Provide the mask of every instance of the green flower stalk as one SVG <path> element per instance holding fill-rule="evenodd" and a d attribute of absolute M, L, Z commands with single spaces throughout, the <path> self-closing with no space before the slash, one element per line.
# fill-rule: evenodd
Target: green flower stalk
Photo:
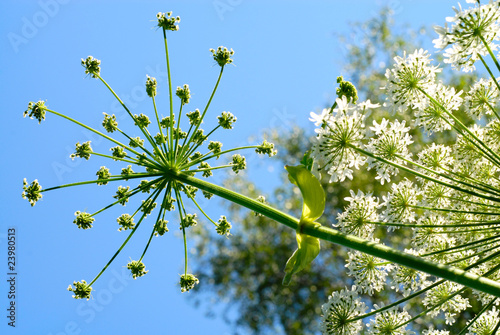
<path fill-rule="evenodd" d="M 178 31 L 180 17 L 174 17 L 169 13 L 157 13 L 158 25 L 163 31 L 167 62 L 170 102 L 170 108 L 166 117 L 162 117 L 155 100 L 157 93 L 158 83 L 155 78 L 147 76 L 145 87 L 147 95 L 151 98 L 154 112 L 151 117 L 143 113 L 134 115 L 101 75 L 101 61 L 91 56 L 81 61 L 87 75 L 101 81 L 122 106 L 129 116 L 131 122 L 141 131 L 141 136 L 131 137 L 120 128 L 115 115 L 104 114 L 102 126 L 107 133 L 117 134 L 115 139 L 70 117 L 50 109 L 45 105 L 45 101 L 30 102 L 24 115 L 42 122 L 48 113 L 62 117 L 86 129 L 111 142 L 114 146 L 110 148 L 111 154 L 106 154 L 94 151 L 90 141 L 76 144 L 72 159 L 81 158 L 88 160 L 93 156 L 98 156 L 125 164 L 120 174 L 114 174 L 104 165 L 96 173 L 97 179 L 80 182 L 43 189 L 36 179 L 30 184 L 24 179 L 22 196 L 33 206 L 41 199 L 44 192 L 61 188 L 88 184 L 105 185 L 117 182 L 141 180 L 137 186 L 119 186 L 110 203 L 95 212 L 76 211 L 74 222 L 79 229 L 91 229 L 95 223 L 98 214 L 117 205 L 125 206 L 131 198 L 139 194 L 144 195 L 141 205 L 134 212 L 121 214 L 116 221 L 120 232 L 128 232 L 126 239 L 110 260 L 90 283 L 83 281 L 74 283 L 69 289 L 77 299 L 90 297 L 92 286 L 122 250 L 148 216 L 156 216 L 151 227 L 151 235 L 139 260 L 131 260 L 127 265 L 134 279 L 144 276 L 147 272 L 142 261 L 154 237 L 163 236 L 168 232 L 166 214 L 177 208 L 179 226 L 184 240 L 185 273 L 181 277 L 181 291 L 190 291 L 199 280 L 188 272 L 187 238 L 189 229 L 198 224 L 197 213 L 186 213 L 184 206 L 185 201 L 192 201 L 208 219 L 216 225 L 216 233 L 228 237 L 232 226 L 225 216 L 221 216 L 217 223 L 207 216 L 195 200 L 197 188 L 178 179 L 179 175 L 195 176 L 198 172 L 203 178 L 210 178 L 218 169 L 230 169 L 236 173 L 246 169 L 246 158 L 240 154 L 234 154 L 230 162 L 223 164 L 209 164 L 209 161 L 218 159 L 225 154 L 240 150 L 253 149 L 259 154 L 275 155 L 274 144 L 265 141 L 260 145 L 249 146 L 222 151 L 222 143 L 218 141 L 209 141 L 208 148 L 203 149 L 206 140 L 212 137 L 217 129 L 233 129 L 236 118 L 231 112 L 224 112 L 212 121 L 214 128 L 206 134 L 200 127 L 209 114 L 207 113 L 220 81 L 225 65 L 232 63 L 233 51 L 223 47 L 211 51 L 214 59 L 220 67 L 220 72 L 211 95 L 202 112 L 198 109 L 185 113 L 181 108 L 190 102 L 191 92 L 187 84 L 177 88 L 175 94 L 180 100 L 180 107 L 176 120 L 173 111 L 172 91 L 166 31 Z M 189 122 L 188 132 L 182 131 L 180 127 L 183 122 Z M 203 190 L 203 196 L 209 198 L 214 194 Z M 181 119 L 184 113 L 188 119 Z"/>

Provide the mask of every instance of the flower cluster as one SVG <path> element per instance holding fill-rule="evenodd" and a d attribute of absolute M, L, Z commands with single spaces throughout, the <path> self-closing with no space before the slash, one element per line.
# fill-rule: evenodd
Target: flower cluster
<path fill-rule="evenodd" d="M 500 5 L 497 0 L 486 4 L 470 0 L 475 5 L 469 9 L 455 8 L 456 16 L 446 19 L 452 26 L 436 29 L 440 37 L 433 42 L 439 48 L 444 48 L 445 63 L 466 72 L 474 70 L 476 61 L 480 59 L 491 77 L 479 79 L 463 92 L 443 83 L 436 75 L 442 70 L 433 64 L 430 53 L 421 49 L 394 59 L 394 65 L 386 71 L 386 100 L 383 106 L 392 112 L 413 114 L 413 121 L 408 125 L 403 121 L 376 120 L 369 131 L 365 130 L 366 117 L 361 111 L 362 103 L 354 104 L 340 97 L 331 109 L 325 110 L 319 115 L 311 113 L 317 135 L 311 155 L 334 182 L 354 177 L 353 170 L 367 163 L 367 169 L 375 169 L 380 184 L 388 182 L 399 172 L 404 171 L 404 178 L 390 184 L 390 190 L 380 198 L 359 191 L 346 198 L 349 204 L 337 217 L 336 228 L 345 233 L 355 235 L 373 243 L 383 244 L 376 239 L 379 229 L 385 229 L 388 233 L 386 241 L 397 240 L 396 229 L 408 229 L 412 237 L 399 247 L 409 257 L 420 258 L 443 267 L 454 267 L 498 282 L 500 278 L 498 268 L 500 244 L 497 227 L 500 217 L 500 115 L 497 110 L 500 97 L 500 84 L 484 58 L 490 55 L 498 73 L 500 66 L 493 52 L 498 49 L 497 42 L 500 38 Z M 409 322 L 425 314 L 433 318 L 443 316 L 445 325 L 454 325 L 459 317 L 471 312 L 471 296 L 482 304 L 481 309 L 460 334 L 492 334 L 498 331 L 500 318 L 495 307 L 498 303 L 498 296 L 474 290 L 470 291 L 463 285 L 431 276 L 417 269 L 393 264 L 376 257 L 353 250 L 346 262 L 346 267 L 356 286 L 356 293 L 370 295 L 389 287 L 404 297 L 387 307 L 375 305 L 372 312 L 342 319 L 338 317 L 337 308 L 323 306 L 323 334 L 344 334 L 343 330 L 351 326 L 349 334 L 360 334 L 363 330 L 358 325 L 359 319 L 370 318 L 365 330 L 367 334 L 412 334 Z M 418 127 L 427 134 L 451 130 L 456 134 L 453 141 L 447 143 L 443 141 L 412 150 L 411 127 Z M 410 299 L 420 302 L 426 310 L 412 317 L 411 310 L 396 310 L 395 306 Z M 421 333 L 428 335 L 442 335 L 451 334 L 446 330 L 436 330 L 432 326 Z M 343 291 L 333 293 L 336 297 L 347 294 Z"/>
<path fill-rule="evenodd" d="M 157 26 L 163 30 L 164 42 L 168 68 L 170 104 L 165 116 L 158 110 L 155 98 L 157 94 L 158 83 L 155 78 L 147 76 L 145 86 L 146 95 L 151 98 L 154 112 L 151 116 L 145 113 L 134 114 L 118 96 L 101 76 L 101 61 L 91 56 L 81 60 L 87 74 L 102 81 L 123 107 L 138 131 L 138 135 L 129 136 L 120 128 L 115 115 L 104 114 L 102 126 L 106 133 L 116 133 L 119 137 L 113 138 L 102 132 L 79 122 L 70 117 L 47 108 L 44 101 L 30 102 L 24 114 L 41 122 L 48 113 L 63 117 L 87 129 L 113 143 L 111 154 L 94 151 L 90 141 L 76 143 L 75 152 L 71 155 L 71 159 L 82 158 L 88 161 L 93 155 L 126 164 L 117 175 L 104 165 L 96 172 L 97 179 L 50 188 L 42 189 L 37 180 L 29 184 L 24 179 L 22 196 L 28 200 L 32 206 L 41 198 L 43 192 L 63 187 L 90 184 L 105 185 L 120 181 L 137 181 L 136 185 L 126 186 L 120 185 L 110 203 L 95 212 L 76 211 L 74 222 L 79 229 L 88 229 L 92 228 L 98 214 L 117 205 L 126 206 L 131 198 L 139 194 L 144 196 L 137 209 L 120 215 L 116 220 L 119 231 L 129 233 L 122 245 L 101 272 L 89 284 L 85 281 L 75 282 L 69 289 L 77 299 L 89 298 L 93 287 L 91 287 L 123 248 L 149 215 L 155 215 L 149 239 L 140 258 L 136 260 L 132 260 L 126 265 L 134 279 L 143 276 L 147 273 L 143 259 L 153 238 L 163 236 L 168 232 L 166 215 L 176 210 L 180 229 L 184 239 L 185 274 L 180 277 L 181 292 L 190 291 L 199 281 L 194 275 L 188 274 L 187 249 L 187 240 L 188 228 L 197 226 L 199 219 L 196 213 L 187 213 L 185 207 L 186 201 L 191 201 L 207 219 L 215 224 L 217 234 L 228 237 L 232 226 L 225 216 L 221 216 L 217 223 L 210 218 L 199 205 L 196 199 L 198 187 L 202 188 L 204 197 L 210 200 L 214 185 L 196 178 L 197 173 L 205 178 L 211 177 L 215 170 L 224 169 L 238 173 L 246 168 L 246 158 L 235 150 L 254 149 L 258 154 L 272 156 L 276 154 L 273 144 L 265 141 L 261 144 L 223 150 L 221 141 L 210 140 L 207 148 L 204 143 L 218 128 L 232 130 L 237 119 L 231 112 L 225 111 L 212 119 L 213 128 L 206 135 L 201 126 L 207 119 L 209 107 L 222 76 L 224 65 L 232 63 L 233 50 L 222 47 L 211 49 L 214 60 L 221 66 L 219 75 L 210 98 L 204 107 L 190 112 L 183 112 L 182 106 L 190 102 L 191 92 L 187 84 L 177 88 L 174 94 L 171 84 L 170 67 L 166 38 L 166 31 L 177 31 L 180 18 L 168 13 L 157 13 Z M 232 155 L 226 164 L 208 163 L 228 154 Z M 173 94 L 180 99 L 179 113 L 174 113 Z M 181 126 L 187 123 L 186 131 L 182 131 Z"/>

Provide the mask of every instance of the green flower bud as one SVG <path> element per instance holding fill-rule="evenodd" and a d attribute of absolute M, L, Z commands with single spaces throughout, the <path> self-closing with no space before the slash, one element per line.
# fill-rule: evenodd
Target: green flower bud
<path fill-rule="evenodd" d="M 84 212 L 76 211 L 75 213 L 76 219 L 72 222 L 74 223 L 81 229 L 87 229 L 92 228 L 92 224 L 95 220 L 91 215 L 91 214 Z"/>
<path fill-rule="evenodd" d="M 127 265 L 127 268 L 132 271 L 131 272 L 134 279 L 138 278 L 136 277 L 141 277 L 145 275 L 148 271 L 145 271 L 145 266 L 142 261 L 135 261 L 131 260 Z"/>
<path fill-rule="evenodd" d="M 210 141 L 209 145 L 208 146 L 208 150 L 212 151 L 217 156 L 217 160 L 220 156 L 221 155 L 217 155 L 218 154 L 221 152 L 222 145 L 224 145 L 221 142 L 217 141 Z"/>
<path fill-rule="evenodd" d="M 210 165 L 206 162 L 201 162 L 198 167 L 198 169 L 210 169 Z M 212 171 L 210 170 L 204 170 L 202 174 L 203 177 L 207 178 L 213 175 Z"/>
<path fill-rule="evenodd" d="M 204 135 L 204 133 L 203 129 L 199 129 L 194 133 L 193 138 L 193 142 L 201 145 L 207 138 L 208 137 Z"/>
<path fill-rule="evenodd" d="M 236 173 L 237 173 L 241 170 L 244 170 L 246 167 L 246 162 L 245 157 L 240 155 L 241 154 L 236 154 L 232 156 L 232 163 L 229 164 L 232 165 L 232 170 Z"/>
<path fill-rule="evenodd" d="M 74 289 L 70 284 L 67 290 L 73 292 L 74 294 L 72 297 L 76 299 L 85 299 L 89 300 L 91 295 L 92 288 L 91 286 L 87 284 L 85 280 L 80 281 L 82 282 L 73 282 Z"/>
<path fill-rule="evenodd" d="M 127 154 L 121 146 L 116 146 L 109 149 L 112 151 L 112 156 L 118 158 L 123 158 L 127 156 Z M 114 159 L 115 161 L 118 159 Z"/>
<path fill-rule="evenodd" d="M 181 104 L 183 105 L 189 103 L 189 100 L 191 96 L 190 93 L 189 87 L 186 83 L 185 85 L 184 83 L 183 88 L 179 87 L 178 86 L 176 90 L 176 94 L 181 100 Z"/>
<path fill-rule="evenodd" d="M 75 153 L 71 154 L 70 157 L 73 161 L 75 157 L 79 157 L 84 158 L 87 160 L 90 158 L 91 154 L 93 151 L 90 144 L 91 142 L 92 141 L 88 141 L 81 144 L 78 141 L 75 146 L 76 146 Z"/>
<path fill-rule="evenodd" d="M 347 100 L 348 101 L 354 104 L 357 101 L 358 97 L 356 88 L 352 83 L 348 81 L 344 81 L 342 76 L 337 77 L 337 84 L 338 82 L 339 86 L 336 91 L 337 95 L 341 100 L 343 96 L 346 96 Z"/>
<path fill-rule="evenodd" d="M 134 172 L 131 167 L 131 165 L 128 165 L 127 168 L 122 168 L 121 172 L 121 176 L 125 177 L 129 176 L 133 174 L 134 174 Z M 126 178 L 125 178 L 125 180 L 129 180 Z"/>
<path fill-rule="evenodd" d="M 38 120 L 40 125 L 42 120 L 45 120 L 46 109 L 45 102 L 41 100 L 35 103 L 33 102 L 29 102 L 28 107 L 28 109 L 23 113 L 23 117 L 29 116 L 32 120 L 34 118 Z"/>
<path fill-rule="evenodd" d="M 270 157 L 271 157 L 277 154 L 277 150 L 274 150 L 274 144 L 272 143 L 270 143 L 265 140 L 264 141 L 260 146 L 261 147 L 256 148 L 256 153 L 261 154 L 266 154 Z"/>
<path fill-rule="evenodd" d="M 125 206 L 126 202 L 128 202 L 130 195 L 130 190 L 129 192 L 130 187 L 128 186 L 125 187 L 119 186 L 115 196 L 112 197 L 116 199 L 117 199 L 121 205 Z"/>
<path fill-rule="evenodd" d="M 197 221 L 196 219 L 197 215 L 195 214 L 185 214 L 187 215 L 183 217 L 180 225 L 180 229 L 191 227 L 197 225 Z"/>
<path fill-rule="evenodd" d="M 141 113 L 138 117 L 138 115 L 134 115 L 134 124 L 142 128 L 146 128 L 151 123 L 148 117 L 148 116 L 145 115 Z"/>
<path fill-rule="evenodd" d="M 190 290 L 194 288 L 195 285 L 199 283 L 199 281 L 194 275 L 190 274 L 185 274 L 187 275 L 181 275 L 180 281 L 181 291 L 183 293 Z"/>
<path fill-rule="evenodd" d="M 28 186 L 27 187 L 28 184 L 26 180 L 26 178 L 24 178 L 23 183 L 23 191 L 22 195 L 23 199 L 27 199 L 33 207 L 37 201 L 42 198 L 42 194 L 40 192 L 42 189 L 41 185 L 39 184 L 37 180 L 35 180 Z"/>
<path fill-rule="evenodd" d="M 107 178 L 108 180 L 110 177 L 109 169 L 103 166 L 102 165 L 98 171 L 97 171 L 96 175 L 98 176 L 98 180 L 97 185 L 104 185 L 108 184 Z"/>
<path fill-rule="evenodd" d="M 230 58 L 234 55 L 234 51 L 231 49 L 229 50 L 225 47 L 221 46 L 216 49 L 218 50 L 210 49 L 210 51 L 213 55 L 213 59 L 217 62 L 219 66 L 223 67 L 227 64 L 231 64 L 234 60 Z"/>
<path fill-rule="evenodd" d="M 106 113 L 102 113 L 104 114 L 104 119 L 102 123 L 102 125 L 106 131 L 111 133 L 117 130 L 118 130 L 118 124 L 116 120 L 116 116 L 114 114 L 112 115 L 111 116 Z"/>
<path fill-rule="evenodd" d="M 224 235 L 229 236 L 230 234 L 230 230 L 232 227 L 232 225 L 227 220 L 225 216 L 221 216 L 221 217 L 218 221 L 218 226 L 217 224 L 216 230 L 217 234 L 224 236 Z"/>
<path fill-rule="evenodd" d="M 146 91 L 149 97 L 155 97 L 156 95 L 157 86 L 157 82 L 155 78 L 148 75 L 147 76 L 146 87 Z"/>
<path fill-rule="evenodd" d="M 124 213 L 126 214 L 123 214 L 119 217 L 117 219 L 118 225 L 119 223 L 120 227 L 118 230 L 119 231 L 127 230 L 129 229 L 133 229 L 135 225 L 134 220 L 133 222 L 133 217 L 128 214 Z"/>
<path fill-rule="evenodd" d="M 233 127 L 232 125 L 237 119 L 232 113 L 228 112 L 222 112 L 221 116 L 217 117 L 218 119 L 218 123 L 222 128 L 227 129 L 232 129 Z"/>
<path fill-rule="evenodd" d="M 144 143 L 144 140 L 139 137 L 134 137 L 136 138 L 132 138 L 129 143 L 130 146 L 135 148 L 136 147 L 142 147 Z"/>
<path fill-rule="evenodd" d="M 190 124 L 195 126 L 201 124 L 201 114 L 198 108 L 197 110 L 187 113 L 186 116 L 188 117 L 189 121 Z"/>
<path fill-rule="evenodd" d="M 146 216 L 149 215 L 156 206 L 156 203 L 151 199 L 146 199 L 148 200 L 143 200 L 142 203 L 141 211 L 145 213 Z"/>
<path fill-rule="evenodd" d="M 160 122 L 161 127 L 164 128 L 169 128 L 171 125 L 170 116 L 169 116 L 162 118 L 162 120 Z M 176 122 L 174 118 L 172 126 L 175 125 Z M 175 115 L 172 116 L 175 118 Z"/>
<path fill-rule="evenodd" d="M 156 224 L 155 227 L 155 236 L 162 236 L 167 232 L 169 231 L 167 227 L 167 224 L 168 222 L 169 221 L 160 219 Z"/>
<path fill-rule="evenodd" d="M 81 63 L 85 68 L 85 74 L 89 74 L 92 78 L 96 78 L 99 76 L 100 72 L 100 65 L 101 61 L 92 57 L 93 56 L 89 56 L 85 59 L 81 59 Z"/>
<path fill-rule="evenodd" d="M 181 21 L 179 16 L 175 17 L 171 17 L 172 13 L 173 12 L 169 12 L 165 13 L 160 12 L 156 15 L 158 22 L 158 27 L 160 27 L 164 29 L 165 30 L 175 31 L 179 30 L 177 23 Z"/>

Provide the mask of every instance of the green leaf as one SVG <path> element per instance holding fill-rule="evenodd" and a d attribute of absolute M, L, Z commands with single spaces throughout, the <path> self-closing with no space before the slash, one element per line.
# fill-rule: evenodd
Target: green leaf
<path fill-rule="evenodd" d="M 318 179 L 304 166 L 285 166 L 285 168 L 289 174 L 289 180 L 294 184 L 299 187 L 303 197 L 303 208 L 300 222 L 314 222 L 323 214 L 325 206 L 325 193 Z"/>
<path fill-rule="evenodd" d="M 307 235 L 298 233 L 296 235 L 298 247 L 287 262 L 285 268 L 285 276 L 283 280 L 283 285 L 289 285 L 292 275 L 301 271 L 315 259 L 319 253 L 320 249 L 320 239 Z"/>
<path fill-rule="evenodd" d="M 320 239 L 301 233 L 302 229 L 305 225 L 309 225 L 320 226 L 315 221 L 322 215 L 325 207 L 325 193 L 320 183 L 312 173 L 305 166 L 287 166 L 284 168 L 288 171 L 290 181 L 294 184 L 298 186 L 301 191 L 303 198 L 303 209 L 296 235 L 298 247 L 289 259 L 285 267 L 285 276 L 283 280 L 283 285 L 289 285 L 292 275 L 302 270 L 316 258 L 320 250 Z"/>

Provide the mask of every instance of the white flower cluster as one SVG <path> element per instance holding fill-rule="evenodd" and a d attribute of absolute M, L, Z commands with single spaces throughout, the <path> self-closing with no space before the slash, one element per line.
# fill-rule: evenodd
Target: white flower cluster
<path fill-rule="evenodd" d="M 402 241 L 399 248 L 408 254 L 448 266 L 453 266 L 500 282 L 500 238 L 498 225 L 500 221 L 500 115 L 498 107 L 500 99 L 500 84 L 493 70 L 500 74 L 500 65 L 493 51 L 497 50 L 500 37 L 500 1 L 491 1 L 487 4 L 470 0 L 474 5 L 470 9 L 455 8 L 456 16 L 447 19 L 447 25 L 436 29 L 439 35 L 433 44 L 444 51 L 445 63 L 466 72 L 474 70 L 476 61 L 480 60 L 490 74 L 489 78 L 480 78 L 462 92 L 438 80 L 437 75 L 441 70 L 433 64 L 429 53 L 421 49 L 394 59 L 394 65 L 386 71 L 386 100 L 383 106 L 389 111 L 400 113 L 412 113 L 412 122 L 408 125 L 403 121 L 382 119 L 373 122 L 373 126 L 365 130 L 366 109 L 379 107 L 370 103 L 354 104 L 344 99 L 337 99 L 336 108 L 324 110 L 321 115 L 311 114 L 318 135 L 313 147 L 312 157 L 317 161 L 321 171 L 329 174 L 331 183 L 355 177 L 354 170 L 365 164 L 376 171 L 376 179 L 382 184 L 391 183 L 389 192 L 379 198 L 370 193 L 351 191 L 347 207 L 338 215 L 335 227 L 343 233 L 354 235 L 371 243 L 378 243 L 379 229 L 384 229 L 389 233 L 383 242 Z M 472 289 L 472 297 L 481 304 L 480 310 L 471 310 L 470 291 L 467 287 L 431 276 L 417 269 L 406 268 L 360 252 L 349 252 L 346 266 L 355 286 L 356 294 L 373 294 L 389 288 L 408 299 L 418 299 L 430 317 L 444 316 L 445 324 L 452 325 L 467 310 L 468 315 L 477 314 L 460 334 L 496 334 L 500 320 L 496 307 L 500 302 L 497 297 Z M 345 334 L 332 330 L 352 326 L 351 334 L 412 334 L 410 310 L 397 310 L 397 302 L 386 307 L 378 306 L 364 317 L 370 320 L 364 329 L 358 328 L 357 317 L 331 318 L 328 328 L 323 328 L 323 334 Z M 424 138 L 437 141 L 413 152 L 410 126 L 417 127 L 430 136 Z M 440 324 L 439 330 L 430 325 L 421 333 L 425 335 L 450 335 Z M 331 299 L 323 311 L 325 321 L 330 317 L 326 313 L 336 309 L 337 300 Z M 395 231 L 399 228 L 411 230 L 411 238 L 401 239 Z M 442 131 L 451 131 L 455 135 L 438 138 Z M 354 294 L 344 290 L 334 296 Z M 406 172 L 403 179 L 395 177 L 401 171 Z"/>

